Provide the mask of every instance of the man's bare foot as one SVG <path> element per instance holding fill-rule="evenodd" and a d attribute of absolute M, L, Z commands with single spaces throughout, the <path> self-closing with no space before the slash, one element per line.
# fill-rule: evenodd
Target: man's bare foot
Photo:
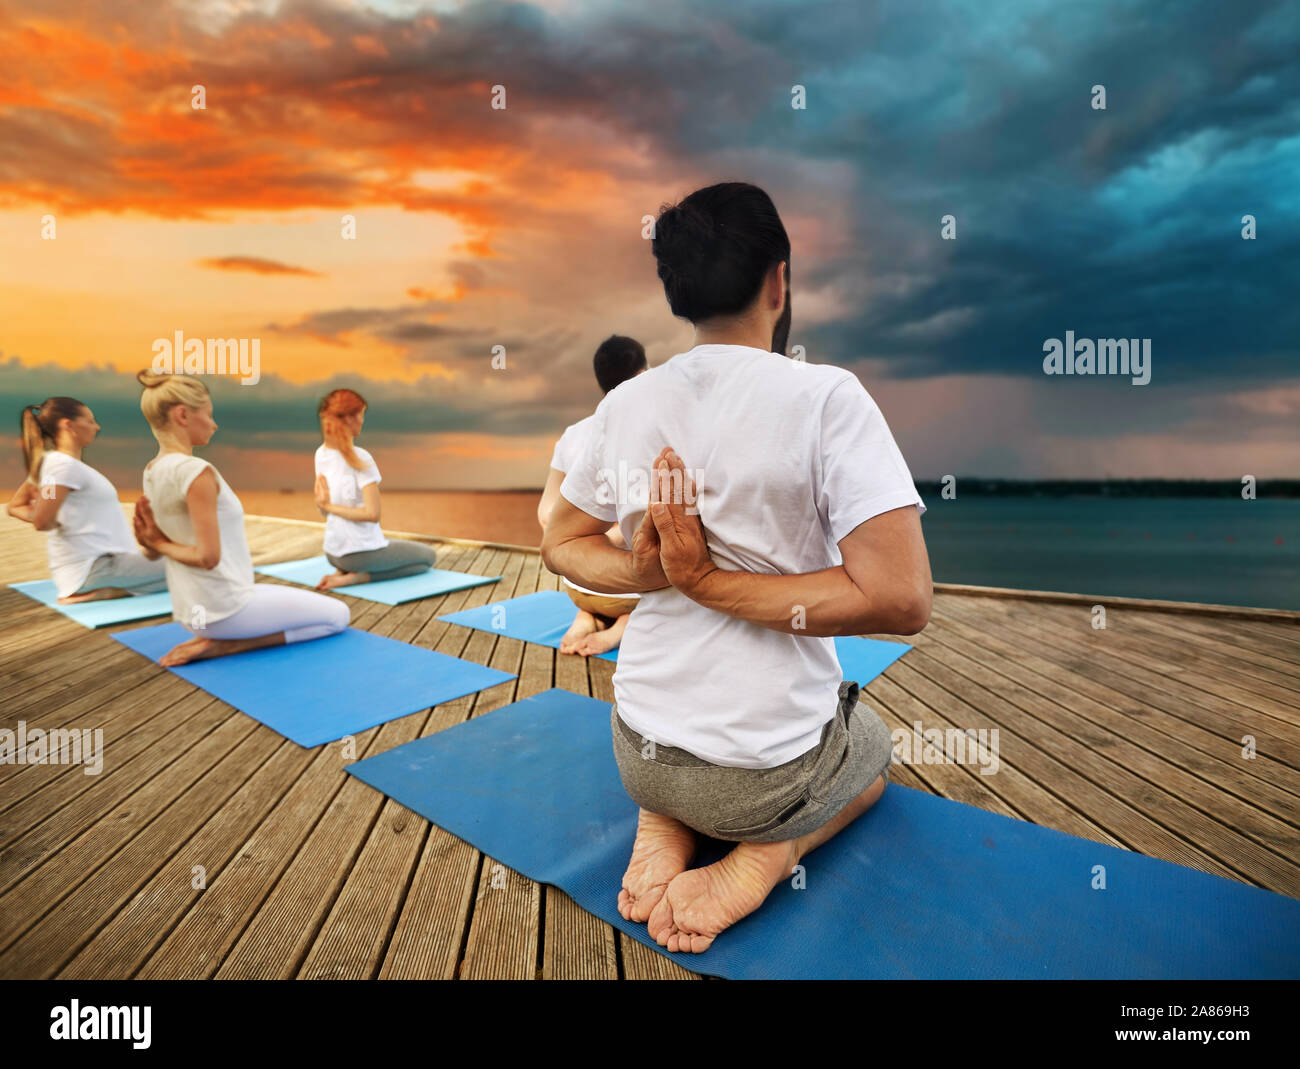
<path fill-rule="evenodd" d="M 700 953 L 706 951 L 720 932 L 757 909 L 776 885 L 792 873 L 798 857 L 795 840 L 775 843 L 740 843 L 723 859 L 712 865 L 682 872 L 671 880 L 648 920 L 648 932 L 655 941 L 672 952 Z"/>
<path fill-rule="evenodd" d="M 645 923 L 662 897 L 670 881 L 685 870 L 694 852 L 697 834 L 690 828 L 673 818 L 644 809 L 640 810 L 637 833 L 628 867 L 623 878 L 623 886 L 618 897 L 619 912 L 625 919 Z"/>
<path fill-rule="evenodd" d="M 369 582 L 370 578 L 369 572 L 343 572 L 337 571 L 323 577 L 316 586 L 316 590 L 326 590 L 349 585 L 356 585 Z"/>
<path fill-rule="evenodd" d="M 173 667 L 199 660 L 225 656 L 267 646 L 284 644 L 284 632 L 279 632 L 274 634 L 245 639 L 230 639 L 224 640 L 196 637 L 178 645 L 160 658 L 158 663 L 165 667 Z"/>
<path fill-rule="evenodd" d="M 573 622 L 561 641 L 560 652 L 568 654 L 576 653 L 578 643 L 598 630 L 601 626 L 592 614 L 584 610 L 578 610 Z"/>
<path fill-rule="evenodd" d="M 577 643 L 573 652 L 583 656 L 595 656 L 611 650 L 619 646 L 631 614 L 625 614 L 620 616 L 613 626 L 591 633 Z"/>
<path fill-rule="evenodd" d="M 704 952 L 720 932 L 757 909 L 776 886 L 789 875 L 802 858 L 845 828 L 879 800 L 887 786 L 883 775 L 876 780 L 825 825 L 796 839 L 773 843 L 740 843 L 721 861 L 703 868 L 685 871 L 672 879 L 648 921 L 648 932 L 659 944 L 674 952 Z"/>
<path fill-rule="evenodd" d="M 122 588 L 107 587 L 91 591 L 84 594 L 75 594 L 58 598 L 58 604 L 70 604 L 102 600 L 116 599 L 130 596 L 130 592 Z"/>

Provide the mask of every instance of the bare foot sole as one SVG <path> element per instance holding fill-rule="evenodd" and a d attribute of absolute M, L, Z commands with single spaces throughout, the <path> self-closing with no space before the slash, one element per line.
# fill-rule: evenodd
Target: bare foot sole
<path fill-rule="evenodd" d="M 648 932 L 655 941 L 672 952 L 700 953 L 708 949 L 718 934 L 757 909 L 776 885 L 788 876 L 796 863 L 795 841 L 768 844 L 740 843 L 724 858 L 711 866 L 682 872 L 670 881 L 661 899 L 648 919 Z"/>
<path fill-rule="evenodd" d="M 588 636 L 597 631 L 599 626 L 594 616 L 584 611 L 579 611 L 570 627 L 561 640 L 560 652 L 568 654 L 576 653 L 578 644 Z"/>
<path fill-rule="evenodd" d="M 595 656 L 616 648 L 620 643 L 623 629 L 615 628 L 608 628 L 591 633 L 576 644 L 573 652 L 583 656 Z"/>
<path fill-rule="evenodd" d="M 176 646 L 160 658 L 158 663 L 166 668 L 185 664 L 195 660 L 204 659 L 213 656 L 212 648 L 218 645 L 218 640 L 196 637 Z"/>
<path fill-rule="evenodd" d="M 349 585 L 356 585 L 368 581 L 369 577 L 368 573 L 336 572 L 325 576 L 317 583 L 315 590 L 326 590 Z"/>
<path fill-rule="evenodd" d="M 158 663 L 166 668 L 188 663 L 198 660 L 215 658 L 273 645 L 284 644 L 284 631 L 273 634 L 243 639 L 216 639 L 196 637 L 176 646 L 161 658 Z"/>
<path fill-rule="evenodd" d="M 660 901 L 670 881 L 685 870 L 695 850 L 696 835 L 693 830 L 673 818 L 641 809 L 636 838 L 618 899 L 618 910 L 625 919 L 644 923 Z"/>

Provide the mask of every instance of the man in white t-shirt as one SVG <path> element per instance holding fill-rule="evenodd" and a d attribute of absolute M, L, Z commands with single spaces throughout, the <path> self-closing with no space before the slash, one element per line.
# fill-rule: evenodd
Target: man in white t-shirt
<path fill-rule="evenodd" d="M 854 374 L 841 368 L 793 361 L 783 355 L 789 323 L 789 242 L 768 196 L 750 184 L 728 183 L 698 191 L 658 217 L 653 247 L 670 306 L 696 325 L 695 346 L 607 395 L 593 415 L 585 450 L 564 480 L 541 547 L 546 567 L 574 581 L 617 593 L 643 592 L 620 647 L 611 724 L 620 777 L 641 812 L 618 908 L 670 951 L 702 952 L 722 930 L 757 908 L 803 857 L 866 811 L 882 795 L 892 753 L 889 731 L 840 671 L 832 636 L 917 633 L 928 621 L 933 587 L 919 519 L 924 507 L 883 416 Z M 715 865 L 689 869 L 698 833 L 738 843 Z M 619 551 L 603 536 L 609 522 L 617 522 L 630 549 Z"/>
<path fill-rule="evenodd" d="M 639 600 L 639 594 L 611 595 L 580 586 L 561 576 L 565 591 L 576 606 L 575 618 L 561 641 L 560 653 L 596 656 L 619 646 L 632 612 Z M 593 370 L 604 395 L 629 379 L 643 373 L 648 367 L 644 349 L 637 341 L 629 337 L 613 335 L 600 344 L 593 358 Z M 567 428 L 555 445 L 547 483 L 538 507 L 538 520 L 544 532 L 566 474 L 582 454 L 593 417 L 588 416 Z M 616 523 L 609 528 L 607 534 L 614 546 L 626 548 Z"/>

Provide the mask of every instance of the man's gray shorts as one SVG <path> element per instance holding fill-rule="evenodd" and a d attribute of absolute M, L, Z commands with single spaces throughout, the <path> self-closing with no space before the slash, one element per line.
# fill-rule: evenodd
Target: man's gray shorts
<path fill-rule="evenodd" d="M 887 770 L 892 758 L 892 741 L 888 728 L 872 709 L 858 702 L 859 684 L 847 679 L 839 685 L 837 714 L 824 727 L 820 743 L 802 756 L 777 767 L 762 769 L 733 768 L 711 764 L 680 748 L 654 743 L 632 730 L 619 718 L 616 705 L 611 714 L 614 751 L 622 781 L 630 797 L 642 808 L 674 818 L 705 835 L 726 841 L 775 842 L 797 838 L 825 825 Z"/>

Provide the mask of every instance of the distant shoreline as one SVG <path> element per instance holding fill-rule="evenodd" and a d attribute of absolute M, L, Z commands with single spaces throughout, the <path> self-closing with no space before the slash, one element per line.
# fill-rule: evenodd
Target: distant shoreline
<path fill-rule="evenodd" d="M 1037 480 L 1006 479 L 971 476 L 955 476 L 955 486 L 958 496 L 1023 497 L 1069 497 L 1074 496 L 1144 498 L 1240 498 L 1243 486 L 1240 480 L 1151 479 Z M 544 488 L 539 487 L 480 489 L 446 488 L 385 488 L 385 493 L 503 494 L 531 494 L 540 496 Z M 1258 479 L 1255 488 L 1255 497 L 1273 499 L 1300 499 L 1300 479 Z M 916 480 L 915 484 L 921 496 L 942 499 L 945 483 L 941 480 Z M 264 493 L 296 494 L 304 492 L 301 488 L 281 488 L 258 491 Z"/>

